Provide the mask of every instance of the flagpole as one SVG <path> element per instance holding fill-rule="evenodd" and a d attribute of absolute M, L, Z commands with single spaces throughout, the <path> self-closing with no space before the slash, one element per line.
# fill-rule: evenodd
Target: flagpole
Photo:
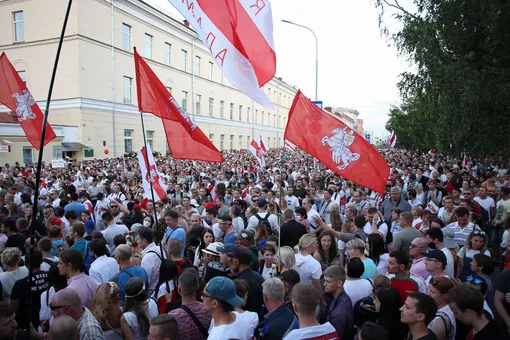
<path fill-rule="evenodd" d="M 146 165 L 147 172 L 151 195 L 153 203 L 154 208 L 155 210 L 155 203 L 156 205 L 155 199 L 152 181 L 152 176 L 150 172 L 150 168 L 148 151 L 147 147 L 146 134 L 144 124 L 143 114 L 141 110 L 140 113 L 141 122 L 144 142 L 144 146 L 146 155 L 146 157 L 144 157 Z M 154 211 L 154 218 L 156 226 L 156 231 L 159 233 L 160 230 L 158 222 L 157 215 L 156 211 Z M 162 244 L 162 239 L 160 242 L 160 248 L 162 259 L 164 258 L 164 250 Z"/>
<path fill-rule="evenodd" d="M 54 84 L 64 37 L 69 17 L 72 4 L 72 0 L 69 0 L 65 15 L 59 40 L 48 92 L 43 120 L 36 173 L 36 181 L 34 191 L 34 197 L 31 226 L 29 227 L 30 231 L 30 246 L 29 253 L 30 263 L 33 259 L 34 254 L 35 232 L 35 221 L 37 217 L 38 207 L 38 201 L 41 172 L 45 137 L 48 120 L 49 110 Z M 29 323 L 30 323 L 32 315 L 31 311 L 32 307 L 32 296 L 31 292 L 33 275 L 32 262 L 28 267 L 29 274 L 28 275 L 28 282 L 26 312 Z M 20 306 L 22 309 L 24 306 Z M 29 327 L 29 332 L 31 332 Z"/>

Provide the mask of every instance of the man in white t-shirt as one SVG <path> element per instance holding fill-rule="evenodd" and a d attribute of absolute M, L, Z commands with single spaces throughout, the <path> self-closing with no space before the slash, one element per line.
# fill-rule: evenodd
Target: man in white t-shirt
<path fill-rule="evenodd" d="M 439 219 L 440 219 L 446 224 L 449 222 L 454 212 L 454 207 L 453 198 L 449 197 L 445 197 L 444 199 L 443 197 L 443 207 L 440 208 L 437 215 Z"/>
<path fill-rule="evenodd" d="M 429 294 L 429 288 L 431 278 L 444 277 L 449 277 L 445 272 L 447 261 L 446 255 L 440 250 L 434 249 L 424 254 L 425 258 L 426 256 L 425 267 L 427 271 L 430 275 L 426 278 L 425 283 L 426 293 Z"/>
<path fill-rule="evenodd" d="M 474 201 L 478 202 L 482 207 L 484 209 L 489 213 L 489 223 L 494 218 L 495 214 L 495 204 L 494 199 L 488 196 L 487 193 L 486 187 L 481 186 L 483 187 L 480 187 L 478 192 L 480 196 L 474 197 Z"/>
<path fill-rule="evenodd" d="M 295 210 L 295 209 L 300 207 L 299 201 L 295 195 L 294 196 L 294 191 L 293 187 L 289 187 L 287 190 L 287 195 L 285 198 L 285 199 L 287 202 L 287 207 L 290 209 Z"/>
<path fill-rule="evenodd" d="M 214 277 L 206 285 L 202 293 L 203 304 L 204 310 L 211 314 L 213 321 L 209 330 L 208 340 L 237 339 L 244 339 L 246 336 L 245 326 L 243 320 L 238 316 L 241 315 L 230 311 L 234 307 L 241 306 L 245 301 L 236 295 L 236 288 L 234 282 L 230 279 L 226 277 Z"/>
<path fill-rule="evenodd" d="M 370 207 L 367 212 L 367 223 L 364 228 L 364 232 L 368 235 L 374 233 L 380 234 L 384 241 L 386 239 L 386 235 L 388 231 L 388 225 L 379 217 L 378 211 L 376 207 Z"/>
<path fill-rule="evenodd" d="M 314 219 L 315 216 L 320 217 L 320 214 L 314 209 L 313 208 L 313 203 L 311 199 L 309 198 L 305 198 L 302 202 L 302 207 L 306 210 L 307 214 L 307 220 L 309 228 L 309 233 L 314 234 L 318 233 L 321 229 L 318 224 Z"/>
<path fill-rule="evenodd" d="M 455 263 L 453 256 L 451 252 L 445 244 L 445 238 L 448 238 L 451 243 L 454 234 L 452 230 L 446 227 L 442 229 L 436 228 L 432 228 L 428 229 L 425 233 L 425 237 L 430 247 L 439 250 L 443 252 L 446 258 L 446 265 L 445 272 L 447 276 L 452 278 L 454 277 Z"/>
<path fill-rule="evenodd" d="M 300 282 L 293 288 L 292 297 L 292 306 L 299 319 L 299 329 L 292 330 L 283 340 L 306 339 L 312 338 L 334 340 L 341 340 L 335 329 L 329 322 L 320 325 L 316 317 L 316 310 L 319 305 L 320 297 L 318 292 L 311 284 Z"/>

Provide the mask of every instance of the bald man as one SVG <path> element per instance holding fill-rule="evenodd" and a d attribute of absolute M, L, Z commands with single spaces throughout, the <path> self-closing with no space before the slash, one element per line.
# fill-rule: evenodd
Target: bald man
<path fill-rule="evenodd" d="M 63 339 L 72 340 L 79 340 L 80 338 L 78 331 L 78 326 L 76 320 L 69 316 L 65 315 L 61 315 L 53 321 L 50 330 L 48 334 L 48 338 L 54 340 L 59 340 Z"/>
<path fill-rule="evenodd" d="M 104 335 L 101 327 L 98 321 L 86 307 L 82 307 L 79 295 L 73 289 L 67 288 L 57 292 L 53 297 L 50 305 L 52 310 L 53 315 L 57 318 L 63 315 L 67 315 L 76 321 L 80 337 L 81 340 L 104 340 Z"/>
<path fill-rule="evenodd" d="M 428 243 L 426 239 L 422 237 L 417 237 L 411 242 L 409 250 L 410 254 L 413 259 L 410 271 L 413 275 L 421 277 L 425 281 L 429 275 L 428 271 L 426 269 L 426 258 L 424 255 L 427 251 L 428 247 Z"/>
<path fill-rule="evenodd" d="M 129 279 L 133 277 L 139 277 L 143 279 L 148 288 L 148 277 L 146 272 L 143 268 L 132 263 L 132 250 L 130 246 L 126 245 L 119 245 L 116 249 L 115 254 L 115 258 L 119 264 L 121 271 L 109 280 L 115 282 L 119 286 L 120 292 L 120 300 L 122 305 L 124 301 L 125 293 L 124 288 Z"/>

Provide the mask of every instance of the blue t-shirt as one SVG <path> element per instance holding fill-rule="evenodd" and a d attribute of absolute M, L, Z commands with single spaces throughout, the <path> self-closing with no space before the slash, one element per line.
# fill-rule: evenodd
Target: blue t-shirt
<path fill-rule="evenodd" d="M 376 277 L 377 273 L 377 268 L 375 264 L 372 259 L 368 258 L 364 260 L 362 260 L 365 269 L 363 275 L 360 277 L 363 279 L 368 279 L 372 280 Z"/>
<path fill-rule="evenodd" d="M 236 235 L 235 231 L 232 231 L 232 232 L 224 236 L 223 243 L 226 244 L 235 244 L 236 242 Z"/>
<path fill-rule="evenodd" d="M 50 253 L 53 257 L 54 256 L 57 254 L 57 249 L 59 249 L 59 247 L 62 251 L 63 245 L 63 240 L 61 239 L 57 239 L 59 240 L 52 240 L 52 244 L 53 244 L 51 251 L 50 249 Z"/>
<path fill-rule="evenodd" d="M 81 213 L 87 210 L 87 208 L 82 204 L 78 202 L 72 202 L 68 204 L 64 207 L 65 212 L 72 210 L 73 210 L 76 212 L 78 219 L 81 219 Z"/>
<path fill-rule="evenodd" d="M 182 249 L 181 250 L 181 256 L 184 256 L 184 251 L 186 247 L 186 234 L 183 228 L 179 226 L 175 229 L 168 227 L 165 232 L 164 237 L 166 240 L 175 239 L 181 242 Z"/>
<path fill-rule="evenodd" d="M 120 299 L 122 306 L 125 298 L 125 286 L 129 279 L 133 277 L 139 277 L 143 279 L 145 283 L 146 287 L 149 287 L 148 283 L 148 279 L 146 271 L 141 267 L 137 266 L 134 266 L 123 269 L 112 278 L 109 280 L 115 282 L 119 286 L 120 294 Z"/>
<path fill-rule="evenodd" d="M 85 239 L 82 239 L 75 242 L 74 243 L 70 248 L 77 249 L 81 254 L 83 259 L 85 257 L 86 247 L 87 243 Z"/>

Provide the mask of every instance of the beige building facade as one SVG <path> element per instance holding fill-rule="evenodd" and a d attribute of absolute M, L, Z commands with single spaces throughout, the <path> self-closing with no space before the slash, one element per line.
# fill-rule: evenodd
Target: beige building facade
<path fill-rule="evenodd" d="M 262 87 L 276 107 L 273 111 L 261 106 L 233 87 L 223 75 L 206 48 L 198 39 L 196 34 L 182 22 L 140 0 L 74 0 L 67 28 L 50 107 L 49 120 L 58 137 L 45 148 L 44 161 L 66 156 L 81 160 L 107 157 L 118 157 L 127 152 L 138 151 L 143 145 L 143 136 L 137 102 L 133 47 L 143 56 L 159 78 L 202 130 L 220 150 L 247 148 L 253 137 L 263 134 L 270 147 L 283 146 L 283 134 L 291 104 L 297 89 L 276 77 Z M 62 24 L 67 4 L 67 0 L 0 0 L 0 52 L 5 52 L 43 111 Z M 10 152 L 0 152 L 0 164 L 7 163 L 37 161 L 37 153 L 26 140 L 20 126 L 8 116 L 10 110 L 0 105 L 0 144 L 10 144 Z M 165 153 L 168 149 L 161 120 L 153 115 L 143 113 L 146 136 L 154 151 Z"/>

